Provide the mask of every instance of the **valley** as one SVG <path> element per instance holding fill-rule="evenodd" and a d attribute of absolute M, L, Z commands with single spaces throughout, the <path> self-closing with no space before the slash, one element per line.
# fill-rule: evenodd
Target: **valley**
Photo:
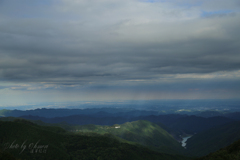
<path fill-rule="evenodd" d="M 112 153 L 120 155 L 121 145 L 126 145 L 133 149 L 135 146 L 134 152 L 144 152 L 145 156 L 151 157 L 147 152 L 152 152 L 154 158 L 161 159 L 194 159 L 198 157 L 202 157 L 207 155 L 231 144 L 240 139 L 240 122 L 235 118 L 237 113 L 224 114 L 224 116 L 204 116 L 180 114 L 158 114 L 150 115 L 154 112 L 148 112 L 136 111 L 140 114 L 131 115 L 132 111 L 122 109 L 118 114 L 119 109 L 112 109 L 109 113 L 107 108 L 103 109 L 86 110 L 48 109 L 40 109 L 28 111 L 8 110 L 1 111 L 2 117 L 0 118 L 1 140 L 1 149 L 2 155 L 8 155 L 21 158 L 28 157 L 24 153 L 20 156 L 16 154 L 20 150 L 8 148 L 4 150 L 4 144 L 12 142 L 19 144 L 23 144 L 27 139 L 27 142 L 38 142 L 39 139 L 44 144 L 51 146 L 47 152 L 52 155 L 61 150 L 64 155 L 57 156 L 65 156 L 66 159 L 76 157 L 82 155 L 87 157 L 87 153 L 100 157 L 105 156 L 101 151 L 108 152 L 99 148 L 103 145 L 109 145 L 103 143 L 101 139 L 109 139 L 106 141 L 122 144 Z M 49 117 L 50 113 L 56 113 L 69 112 L 69 116 L 55 117 Z M 84 137 L 90 140 L 95 139 L 98 143 L 89 144 L 90 142 L 84 140 L 80 137 Z M 83 146 L 76 145 L 74 149 L 70 143 L 73 139 L 73 143 L 81 143 Z M 83 151 L 89 143 L 88 151 Z M 26 138 L 24 135 L 30 135 L 30 138 Z M 15 131 L 14 135 L 8 133 Z M 93 153 L 92 147 L 96 150 Z M 4 126 L 10 126 L 5 129 Z M 55 140 L 51 138 L 49 137 L 55 137 Z M 42 157 L 38 154 L 33 157 L 37 156 Z M 139 157 L 135 155 L 135 158 Z"/>

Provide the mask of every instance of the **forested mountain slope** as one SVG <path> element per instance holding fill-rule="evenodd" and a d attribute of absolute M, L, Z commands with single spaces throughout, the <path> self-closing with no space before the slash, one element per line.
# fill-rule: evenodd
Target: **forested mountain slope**
<path fill-rule="evenodd" d="M 93 135 L 89 136 L 85 135 L 80 135 L 72 134 L 58 127 L 54 127 L 42 126 L 37 125 L 25 120 L 14 120 L 13 122 L 9 121 L 0 121 L 0 157 L 6 156 L 11 158 L 13 154 L 13 156 L 20 159 L 52 160 L 55 159 L 73 160 L 82 159 L 119 159 L 143 160 L 147 159 L 178 160 L 184 160 L 189 158 L 181 156 L 166 154 L 153 151 L 145 147 L 138 145 L 133 145 L 126 143 L 124 143 L 108 135 Z"/>
<path fill-rule="evenodd" d="M 239 160 L 240 158 L 240 140 L 237 141 L 230 145 L 215 152 L 203 157 L 195 159 L 198 160 Z"/>
<path fill-rule="evenodd" d="M 212 128 L 206 131 L 199 133 L 195 135 L 187 141 L 187 149 L 188 153 L 193 155 L 202 156 L 218 150 L 221 148 L 225 147 L 236 141 L 240 139 L 240 122 L 238 121 L 236 122 L 232 122 L 227 124 Z"/>

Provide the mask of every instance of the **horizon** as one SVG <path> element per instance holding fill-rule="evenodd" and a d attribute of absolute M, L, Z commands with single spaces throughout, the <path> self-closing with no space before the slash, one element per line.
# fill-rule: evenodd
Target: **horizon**
<path fill-rule="evenodd" d="M 209 110 L 222 111 L 240 111 L 240 99 L 163 99 L 161 100 L 136 100 L 114 101 L 86 101 L 64 102 L 45 102 L 34 104 L 26 104 L 4 105 L 0 105 L 0 110 L 6 109 L 9 110 L 24 110 L 47 109 L 90 109 L 99 108 L 97 109 L 104 108 L 126 109 L 137 110 L 159 110 L 157 111 L 166 110 L 178 110 L 185 109 L 194 111 L 205 111 Z"/>

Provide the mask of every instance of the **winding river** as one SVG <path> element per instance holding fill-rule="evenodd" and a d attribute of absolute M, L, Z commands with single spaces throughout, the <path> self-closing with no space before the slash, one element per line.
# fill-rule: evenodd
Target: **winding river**
<path fill-rule="evenodd" d="M 181 140 L 182 146 L 182 147 L 186 148 L 186 141 L 193 136 L 186 136 L 188 137 L 183 137 L 182 142 Z"/>

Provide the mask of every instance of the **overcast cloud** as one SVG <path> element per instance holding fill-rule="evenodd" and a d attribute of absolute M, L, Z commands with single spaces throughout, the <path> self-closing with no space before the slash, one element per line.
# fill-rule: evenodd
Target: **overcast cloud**
<path fill-rule="evenodd" d="M 136 99 L 204 99 L 208 98 L 223 99 L 240 98 L 240 0 L 168 0 L 117 0 L 113 1 L 107 0 L 40 0 L 0 0 L 0 95 L 5 103 L 14 101 L 20 103 L 43 101 L 107 100 Z"/>

